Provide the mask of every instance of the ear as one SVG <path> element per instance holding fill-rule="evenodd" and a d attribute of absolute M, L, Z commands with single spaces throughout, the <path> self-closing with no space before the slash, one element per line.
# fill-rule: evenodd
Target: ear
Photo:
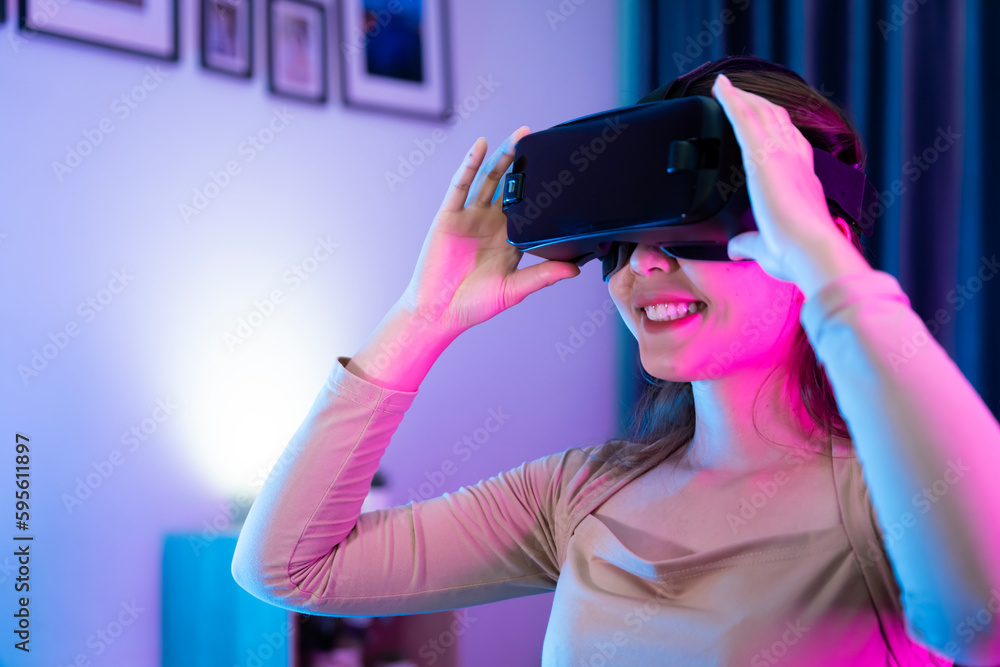
<path fill-rule="evenodd" d="M 841 232 L 849 242 L 851 239 L 851 228 L 849 225 L 842 217 L 837 216 L 833 218 L 836 225 L 837 225 Z"/>

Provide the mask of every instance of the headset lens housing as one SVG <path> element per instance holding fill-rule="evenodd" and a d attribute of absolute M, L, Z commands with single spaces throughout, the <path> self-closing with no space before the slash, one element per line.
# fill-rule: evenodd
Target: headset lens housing
<path fill-rule="evenodd" d="M 732 261 L 728 255 L 727 244 L 713 243 L 690 243 L 686 244 L 659 244 L 660 249 L 667 254 L 679 259 L 703 261 Z M 621 268 L 628 262 L 633 251 L 637 244 L 632 242 L 612 242 L 608 254 L 603 257 L 603 281 L 608 282 L 611 275 Z"/>

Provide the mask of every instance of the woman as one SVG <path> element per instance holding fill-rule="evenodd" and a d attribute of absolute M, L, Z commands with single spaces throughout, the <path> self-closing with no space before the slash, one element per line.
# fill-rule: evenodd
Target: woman
<path fill-rule="evenodd" d="M 1000 489 L 1000 427 L 971 386 L 928 333 L 892 276 L 872 269 L 860 254 L 857 229 L 829 210 L 812 166 L 811 144 L 863 169 L 862 143 L 843 113 L 791 71 L 753 57 L 737 56 L 707 64 L 674 82 L 666 96 L 715 95 L 731 121 L 742 150 L 757 231 L 736 236 L 728 250 L 733 263 L 677 259 L 654 246 L 623 244 L 608 289 L 637 340 L 645 372 L 658 379 L 631 438 L 553 454 L 440 498 L 358 515 L 382 454 L 433 362 L 456 336 L 554 282 L 580 274 L 575 264 L 550 260 L 517 270 L 521 254 L 506 242 L 506 221 L 494 192 L 526 127 L 516 130 L 484 164 L 485 142 L 478 139 L 459 167 L 422 249 L 413 279 L 401 298 L 355 357 L 342 357 L 249 512 L 236 549 L 232 576 L 258 598 L 305 614 L 392 615 L 465 607 L 517 596 L 556 591 L 542 655 L 544 665 L 855 665 L 994 664 L 1000 651 L 996 617 L 1000 607 Z M 395 343 L 407 351 L 379 367 L 373 360 Z M 669 325 L 649 321 L 682 315 Z"/>

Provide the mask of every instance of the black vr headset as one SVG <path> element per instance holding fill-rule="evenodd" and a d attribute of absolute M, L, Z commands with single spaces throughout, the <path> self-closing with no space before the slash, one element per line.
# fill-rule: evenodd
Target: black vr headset
<path fill-rule="evenodd" d="M 581 266 L 595 257 L 603 260 L 603 281 L 626 263 L 637 242 L 656 245 L 674 257 L 698 260 L 729 261 L 727 246 L 730 237 L 755 229 L 739 145 L 724 110 L 713 97 L 695 96 L 645 102 L 656 90 L 638 103 L 578 118 L 526 136 L 517 143 L 513 163 L 502 184 L 503 209 L 506 213 L 508 242 L 520 250 L 543 258 L 571 262 Z M 871 237 L 877 193 L 863 172 L 814 147 L 814 169 L 832 209 L 862 233 Z"/>

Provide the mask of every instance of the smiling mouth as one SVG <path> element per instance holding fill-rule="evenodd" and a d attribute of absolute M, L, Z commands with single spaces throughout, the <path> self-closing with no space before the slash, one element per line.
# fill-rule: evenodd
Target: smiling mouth
<path fill-rule="evenodd" d="M 679 320 L 691 315 L 704 311 L 707 307 L 706 303 L 699 301 L 676 304 L 660 304 L 637 309 L 651 322 L 667 322 Z"/>

